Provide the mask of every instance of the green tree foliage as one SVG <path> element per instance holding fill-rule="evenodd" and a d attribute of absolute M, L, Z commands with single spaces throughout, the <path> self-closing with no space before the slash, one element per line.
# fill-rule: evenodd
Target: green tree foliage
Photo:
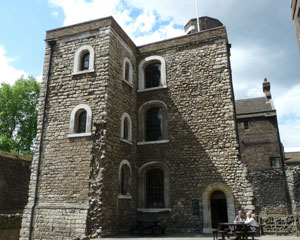
<path fill-rule="evenodd" d="M 40 89 L 40 85 L 33 76 L 26 78 L 22 77 L 16 81 L 13 86 L 2 82 L 0 89 L 0 150 L 22 154 L 29 155 L 32 153 L 33 143 L 33 139 L 35 138 L 37 126 L 37 107 Z"/>

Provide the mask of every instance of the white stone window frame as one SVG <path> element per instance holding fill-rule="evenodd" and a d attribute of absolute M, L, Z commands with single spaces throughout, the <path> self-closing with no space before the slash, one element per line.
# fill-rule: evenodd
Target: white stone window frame
<path fill-rule="evenodd" d="M 118 199 L 132 199 L 132 197 L 130 191 L 131 183 L 132 171 L 131 166 L 128 160 L 124 159 L 125 160 L 122 160 L 119 166 L 118 179 L 119 179 L 118 184 Z M 129 174 L 128 187 L 129 191 L 128 194 L 125 195 L 121 193 L 122 183 L 122 168 L 125 164 L 129 169 Z"/>
<path fill-rule="evenodd" d="M 166 73 L 166 62 L 164 58 L 160 56 L 150 56 L 148 57 L 147 57 L 141 61 L 138 68 L 139 76 L 138 92 L 148 91 L 160 89 L 167 88 Z M 160 86 L 156 87 L 149 88 L 145 88 L 145 69 L 150 63 L 160 62 L 161 66 L 161 79 Z"/>
<path fill-rule="evenodd" d="M 91 136 L 92 134 L 91 130 L 92 120 L 92 113 L 91 109 L 88 105 L 84 104 L 80 104 L 73 108 L 73 109 L 71 113 L 70 120 L 69 130 L 69 134 L 68 136 L 69 138 L 78 137 L 82 137 Z M 82 133 L 77 133 L 76 126 L 76 121 L 79 121 L 75 118 L 78 118 L 77 113 L 81 110 L 85 110 L 87 114 L 86 121 L 86 132 Z"/>
<path fill-rule="evenodd" d="M 170 172 L 168 167 L 165 163 L 157 161 L 153 161 L 145 164 L 138 170 L 138 205 L 137 212 L 157 213 L 160 212 L 171 212 L 170 195 Z M 146 177 L 147 171 L 152 170 L 150 169 L 157 168 L 163 171 L 164 177 L 164 208 L 148 208 L 146 207 L 147 203 L 146 194 Z"/>
<path fill-rule="evenodd" d="M 129 86 L 133 87 L 133 68 L 131 62 L 129 58 L 125 57 L 123 60 L 122 69 L 122 80 L 128 84 Z M 128 82 L 125 78 L 126 72 L 126 63 L 130 64 L 129 65 L 129 77 Z"/>
<path fill-rule="evenodd" d="M 121 119 L 121 125 L 120 140 L 129 144 L 132 144 L 132 121 L 130 115 L 126 112 L 122 114 Z M 128 120 L 128 139 L 125 139 L 124 136 L 124 125 L 126 117 Z"/>
<path fill-rule="evenodd" d="M 168 111 L 167 106 L 164 102 L 157 100 L 152 100 L 145 103 L 141 106 L 140 107 L 138 113 L 138 136 L 139 134 L 137 145 L 158 144 L 169 143 L 168 136 Z M 145 116 L 148 109 L 158 107 L 162 108 L 162 128 L 163 126 L 162 133 L 162 138 L 164 139 L 152 141 L 146 141 L 146 116 Z"/>
<path fill-rule="evenodd" d="M 77 50 L 75 53 L 74 60 L 73 71 L 72 75 L 94 72 L 94 63 L 95 55 L 93 47 L 92 47 L 89 45 L 84 45 L 77 49 Z M 83 55 L 88 52 L 89 52 L 89 68 L 86 70 L 81 70 L 81 64 Z"/>

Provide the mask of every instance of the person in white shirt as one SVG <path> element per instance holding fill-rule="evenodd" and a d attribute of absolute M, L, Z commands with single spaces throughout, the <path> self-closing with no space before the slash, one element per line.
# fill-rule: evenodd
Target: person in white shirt
<path fill-rule="evenodd" d="M 251 212 L 247 212 L 246 216 L 247 216 L 246 220 L 245 221 L 246 224 L 249 224 L 251 230 L 254 231 L 255 231 L 256 222 L 252 216 L 251 217 Z"/>

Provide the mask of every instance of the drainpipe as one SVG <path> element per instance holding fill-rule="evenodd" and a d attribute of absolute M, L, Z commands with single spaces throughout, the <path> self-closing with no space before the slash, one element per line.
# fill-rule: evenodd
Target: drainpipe
<path fill-rule="evenodd" d="M 38 196 L 39 178 L 40 172 L 41 158 L 43 149 L 42 142 L 44 133 L 44 129 L 46 112 L 46 108 L 48 97 L 48 91 L 49 81 L 51 73 L 52 57 L 54 47 L 56 44 L 56 40 L 49 40 L 48 43 L 50 47 L 50 53 L 49 60 L 47 77 L 45 93 L 42 120 L 41 134 L 40 135 L 38 158 L 38 163 L 36 171 L 36 179 L 34 197 L 34 201 L 33 205 L 31 209 L 30 221 L 29 232 L 29 238 L 27 239 L 31 240 L 32 239 L 33 227 L 33 222 L 35 210 L 36 204 L 37 206 Z"/>

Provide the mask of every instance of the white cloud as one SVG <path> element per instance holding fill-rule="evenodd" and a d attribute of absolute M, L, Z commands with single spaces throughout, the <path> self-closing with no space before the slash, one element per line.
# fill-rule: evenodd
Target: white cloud
<path fill-rule="evenodd" d="M 280 131 L 281 139 L 284 145 L 289 147 L 285 150 L 291 151 L 291 148 L 299 148 L 300 151 L 300 113 L 299 109 L 300 99 L 300 85 L 293 86 L 293 88 L 286 92 L 282 92 L 280 96 L 274 100 L 277 111 Z"/>
<path fill-rule="evenodd" d="M 6 52 L 4 46 L 0 45 L 0 58 L 1 74 L 1 78 L 0 82 L 4 82 L 6 83 L 13 84 L 18 78 L 22 76 L 22 75 L 27 76 L 27 75 L 24 71 L 20 70 L 17 69 L 12 66 L 11 65 L 12 62 L 16 61 L 17 58 L 9 58 L 6 56 Z"/>
<path fill-rule="evenodd" d="M 262 83 L 265 77 L 267 77 L 276 70 L 271 62 L 277 62 L 284 55 L 284 51 L 279 51 L 273 52 L 269 50 L 257 45 L 250 45 L 239 46 L 231 48 L 231 60 L 234 88 L 238 94 L 237 98 L 245 98 L 258 97 L 263 95 L 262 88 Z M 268 79 L 272 82 L 273 79 Z M 260 74 L 263 73 L 264 75 Z"/>

